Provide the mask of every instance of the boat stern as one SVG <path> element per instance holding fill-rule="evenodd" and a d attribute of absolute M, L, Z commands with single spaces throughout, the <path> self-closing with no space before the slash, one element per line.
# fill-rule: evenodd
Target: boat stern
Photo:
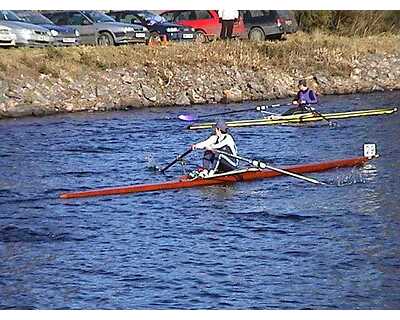
<path fill-rule="evenodd" d="M 377 152 L 377 148 L 376 144 L 372 143 L 372 144 L 367 143 L 363 145 L 364 158 L 365 157 L 366 157 L 369 159 L 375 158 L 380 156 L 379 155 Z"/>

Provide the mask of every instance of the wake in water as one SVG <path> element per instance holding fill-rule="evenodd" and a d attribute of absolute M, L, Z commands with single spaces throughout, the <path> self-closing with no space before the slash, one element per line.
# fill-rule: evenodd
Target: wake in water
<path fill-rule="evenodd" d="M 359 168 L 352 168 L 350 172 L 337 175 L 335 178 L 327 182 L 330 184 L 338 187 L 352 185 L 360 183 L 367 183 L 367 177 L 365 172 L 360 170 Z"/>

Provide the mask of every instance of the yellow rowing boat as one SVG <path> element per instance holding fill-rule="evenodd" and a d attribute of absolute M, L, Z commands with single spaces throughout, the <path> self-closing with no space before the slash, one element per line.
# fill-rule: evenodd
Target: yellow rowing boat
<path fill-rule="evenodd" d="M 390 108 L 385 108 L 365 110 L 350 111 L 344 112 L 327 113 L 319 115 L 311 113 L 307 113 L 291 115 L 287 116 L 274 116 L 266 118 L 249 120 L 227 121 L 226 123 L 228 127 L 248 127 L 253 126 L 276 125 L 294 124 L 305 123 L 324 120 L 335 120 L 352 118 L 359 117 L 369 116 L 384 115 L 392 114 L 397 111 L 397 107 L 392 107 Z M 192 130 L 205 129 L 210 128 L 216 123 L 212 122 L 193 124 L 188 126 L 188 129 Z"/>

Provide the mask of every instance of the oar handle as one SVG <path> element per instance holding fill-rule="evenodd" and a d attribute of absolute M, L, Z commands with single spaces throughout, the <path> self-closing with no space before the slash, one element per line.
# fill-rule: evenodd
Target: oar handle
<path fill-rule="evenodd" d="M 256 107 L 256 111 L 264 111 L 270 108 L 285 106 L 293 105 L 291 103 L 287 103 L 285 104 L 277 104 L 265 105 L 261 105 Z"/>

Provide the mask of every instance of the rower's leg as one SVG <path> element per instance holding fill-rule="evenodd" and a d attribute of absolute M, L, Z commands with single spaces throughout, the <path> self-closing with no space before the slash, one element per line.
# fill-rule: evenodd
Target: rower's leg
<path fill-rule="evenodd" d="M 215 163 L 217 160 L 215 154 L 211 151 L 208 150 L 204 152 L 203 161 L 203 168 L 209 170 L 215 167 Z"/>
<path fill-rule="evenodd" d="M 292 115 L 298 110 L 298 106 L 291 108 L 285 112 L 281 114 L 281 116 L 285 116 Z"/>
<path fill-rule="evenodd" d="M 298 114 L 308 113 L 310 112 L 306 105 L 298 105 L 297 107 L 291 108 L 282 114 L 280 115 L 282 116 L 286 116 Z"/>
<path fill-rule="evenodd" d="M 231 171 L 237 169 L 237 162 L 226 156 L 221 154 L 219 154 L 218 158 L 218 162 L 217 162 L 215 167 L 214 168 L 214 172 L 222 173 Z"/>

